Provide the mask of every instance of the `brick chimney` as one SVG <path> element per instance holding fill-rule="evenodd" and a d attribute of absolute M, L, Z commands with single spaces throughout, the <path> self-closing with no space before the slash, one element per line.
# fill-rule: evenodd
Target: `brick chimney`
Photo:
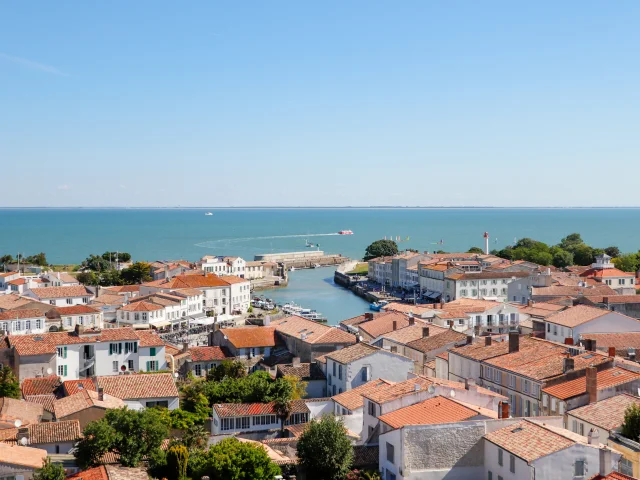
<path fill-rule="evenodd" d="M 492 338 L 491 336 L 487 336 L 486 338 L 485 336 L 485 346 L 490 346 L 492 343 Z"/>
<path fill-rule="evenodd" d="M 612 346 L 611 345 L 608 349 L 608 356 L 611 357 L 615 357 L 616 355 L 616 348 Z"/>
<path fill-rule="evenodd" d="M 98 394 L 98 400 L 100 401 L 104 401 L 104 388 L 100 387 L 99 387 L 97 392 Z"/>
<path fill-rule="evenodd" d="M 469 335 L 467 335 L 466 340 L 466 344 L 468 345 L 473 343 L 473 336 Z"/>
<path fill-rule="evenodd" d="M 603 297 L 603 304 L 608 305 L 609 303 L 609 297 L 605 297 L 607 296 Z"/>
<path fill-rule="evenodd" d="M 364 314 L 365 321 L 368 321 L 373 320 L 373 313 L 372 313 L 369 312 Z"/>
<path fill-rule="evenodd" d="M 188 351 L 189 347 L 189 342 L 183 342 L 182 345 L 182 352 L 185 353 Z"/>
<path fill-rule="evenodd" d="M 597 401 L 597 369 L 594 367 L 588 367 L 586 370 L 586 388 L 589 398 L 589 404 L 593 403 Z"/>
<path fill-rule="evenodd" d="M 415 323 L 415 319 L 413 315 L 411 313 L 408 318 L 409 326 L 413 326 Z"/>
<path fill-rule="evenodd" d="M 563 374 L 567 374 L 566 373 L 575 369 L 575 362 L 573 358 L 569 357 L 565 358 L 563 358 Z"/>
<path fill-rule="evenodd" d="M 509 353 L 514 353 L 519 351 L 519 333 L 517 332 L 509 332 Z"/>
<path fill-rule="evenodd" d="M 501 401 L 499 404 L 499 418 L 503 418 L 504 419 L 509 418 L 509 405 L 508 401 Z"/>
<path fill-rule="evenodd" d="M 429 327 L 423 327 L 422 330 L 422 338 L 428 337 L 429 335 Z"/>
<path fill-rule="evenodd" d="M 293 357 L 292 362 L 292 366 L 295 367 L 299 367 L 300 365 L 300 357 Z"/>
<path fill-rule="evenodd" d="M 22 438 L 26 438 L 27 442 L 26 441 L 25 445 L 28 445 L 30 436 L 29 429 L 28 427 L 19 427 L 16 436 L 16 440 L 18 445 L 22 445 L 21 440 Z"/>
<path fill-rule="evenodd" d="M 566 345 L 570 345 L 570 346 L 574 345 L 573 337 L 566 337 L 564 341 L 565 346 Z"/>
<path fill-rule="evenodd" d="M 393 331 L 397 330 L 397 321 L 395 320 L 393 320 L 392 325 L 392 329 Z"/>
<path fill-rule="evenodd" d="M 534 303 L 533 300 L 529 299 L 527 302 L 527 306 L 530 307 L 532 307 Z"/>

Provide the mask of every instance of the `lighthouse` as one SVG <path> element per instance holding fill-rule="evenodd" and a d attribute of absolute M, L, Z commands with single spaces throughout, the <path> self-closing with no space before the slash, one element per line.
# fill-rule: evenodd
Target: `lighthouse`
<path fill-rule="evenodd" d="M 484 232 L 483 237 L 484 237 L 485 245 L 485 254 L 489 255 L 489 236 L 488 232 Z"/>

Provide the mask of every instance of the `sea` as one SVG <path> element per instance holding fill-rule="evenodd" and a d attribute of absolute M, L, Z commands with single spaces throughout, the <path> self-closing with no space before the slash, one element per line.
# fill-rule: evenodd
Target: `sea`
<path fill-rule="evenodd" d="M 500 249 L 523 237 L 530 237 L 553 245 L 570 233 L 578 232 L 587 243 L 595 247 L 617 246 L 624 252 L 637 252 L 640 248 L 640 208 L 574 208 L 524 209 L 490 208 L 310 208 L 142 209 L 72 209 L 29 209 L 0 209 L 0 255 L 21 253 L 26 256 L 45 251 L 50 264 L 77 264 L 89 255 L 112 251 L 127 251 L 137 260 L 197 259 L 205 255 L 241 256 L 249 261 L 257 254 L 317 249 L 354 258 L 361 258 L 367 245 L 376 240 L 386 238 L 398 239 L 400 249 L 465 251 L 474 246 L 484 247 L 483 233 L 489 232 L 491 249 Z M 294 301 L 303 306 L 321 311 L 332 324 L 367 311 L 368 303 L 333 283 L 333 269 L 323 268 L 292 272 L 289 287 L 263 292 L 278 302 Z M 354 235 L 337 235 L 338 230 L 353 230 Z"/>

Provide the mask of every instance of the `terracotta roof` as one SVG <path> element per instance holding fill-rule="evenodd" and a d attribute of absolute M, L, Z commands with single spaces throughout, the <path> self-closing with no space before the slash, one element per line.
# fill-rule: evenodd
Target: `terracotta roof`
<path fill-rule="evenodd" d="M 31 292 L 37 297 L 42 299 L 59 298 L 71 297 L 94 296 L 84 285 L 79 285 L 77 286 L 49 287 L 37 288 L 31 289 Z"/>
<path fill-rule="evenodd" d="M 63 345 L 117 341 L 130 340 L 137 340 L 140 338 L 137 332 L 131 328 L 111 328 L 113 329 L 95 330 L 85 330 L 85 334 L 79 336 L 72 332 L 52 332 L 39 334 L 19 335 L 10 336 L 9 341 L 19 355 L 23 356 L 28 355 L 52 354 L 56 352 L 56 346 Z"/>
<path fill-rule="evenodd" d="M 638 380 L 640 378 L 640 374 L 629 370 L 618 367 L 608 369 L 597 372 L 597 386 L 598 390 L 602 390 Z M 586 376 L 582 377 L 543 388 L 543 392 L 553 397 L 564 400 L 581 395 L 586 394 Z"/>
<path fill-rule="evenodd" d="M 640 349 L 640 332 L 625 332 L 623 333 L 587 333 L 581 334 L 581 339 L 596 340 L 596 348 L 605 350 L 609 347 L 613 347 L 616 348 L 617 355 L 626 356 L 629 348 Z"/>
<path fill-rule="evenodd" d="M 532 362 L 520 365 L 513 368 L 508 368 L 507 370 L 527 377 L 536 380 L 541 380 L 563 375 L 563 362 L 566 355 L 560 353 L 551 355 Z M 590 366 L 596 366 L 610 361 L 610 359 L 602 355 L 595 355 L 590 352 L 573 357 L 575 364 L 575 370 L 579 371 L 585 369 Z"/>
<path fill-rule="evenodd" d="M 56 398 L 54 394 L 44 394 L 40 395 L 34 395 L 26 396 L 25 399 L 26 402 L 41 405 L 45 411 L 52 413 L 54 412 L 53 405 Z"/>
<path fill-rule="evenodd" d="M 161 310 L 165 307 L 149 302 L 143 301 L 136 301 L 136 302 L 128 304 L 120 308 L 120 310 L 127 311 L 131 311 L 135 312 L 144 311 L 144 312 L 149 311 Z"/>
<path fill-rule="evenodd" d="M 436 361 L 435 359 L 424 363 L 424 368 L 427 369 L 435 370 L 436 368 Z"/>
<path fill-rule="evenodd" d="M 7 294 L 5 295 L 0 295 L 0 310 L 12 310 L 29 304 L 33 302 L 40 303 L 33 299 L 28 297 L 24 297 L 14 294 Z"/>
<path fill-rule="evenodd" d="M 3 463 L 11 465 L 16 465 L 33 469 L 38 469 L 42 467 L 47 456 L 47 451 L 43 449 L 11 445 L 0 443 L 0 457 Z"/>
<path fill-rule="evenodd" d="M 47 422 L 32 424 L 28 425 L 29 435 L 29 445 L 35 445 L 65 442 L 74 442 L 81 438 L 81 428 L 78 420 L 70 420 L 66 421 Z M 19 428 L 2 430 L 3 439 L 2 441 L 6 443 L 15 443 Z"/>
<path fill-rule="evenodd" d="M 13 285 L 23 285 L 27 283 L 27 280 L 24 278 L 18 278 L 7 282 L 8 284 Z"/>
<path fill-rule="evenodd" d="M 441 354 L 436 355 L 437 358 L 440 358 L 446 361 L 448 361 L 449 357 L 449 352 L 447 351 L 443 352 L 439 353 Z"/>
<path fill-rule="evenodd" d="M 491 300 L 460 298 L 447 303 L 442 304 L 438 310 L 446 312 L 452 312 L 458 315 L 462 313 L 477 313 L 486 311 L 500 306 L 504 307 L 505 303 Z"/>
<path fill-rule="evenodd" d="M 171 373 L 157 373 L 155 374 L 140 374 L 109 376 L 96 377 L 96 385 L 104 389 L 104 393 L 125 400 L 132 399 L 153 398 L 178 397 L 178 391 Z"/>
<path fill-rule="evenodd" d="M 378 419 L 388 425 L 393 429 L 400 428 L 406 425 L 428 425 L 460 422 L 474 417 L 480 415 L 478 411 L 471 409 L 445 397 L 437 396 L 404 408 L 400 408 L 394 411 L 380 416 Z"/>
<path fill-rule="evenodd" d="M 237 348 L 268 347 L 272 347 L 276 345 L 275 336 L 276 327 L 272 326 L 267 327 L 248 327 L 236 328 L 220 329 L 220 331 L 227 339 L 231 344 Z"/>
<path fill-rule="evenodd" d="M 407 343 L 407 346 L 413 349 L 427 354 L 428 353 L 451 344 L 451 345 L 462 342 L 466 342 L 467 336 L 464 334 L 451 329 L 447 330 L 446 331 L 432 336 L 431 331 L 432 326 L 430 326 L 430 335 Z"/>
<path fill-rule="evenodd" d="M 86 305 L 74 305 L 76 306 L 60 307 L 55 307 L 52 309 L 60 315 L 60 316 L 65 315 L 91 314 L 95 314 L 101 311 L 97 309 Z"/>
<path fill-rule="evenodd" d="M 380 348 L 361 342 L 329 353 L 325 355 L 325 358 L 330 359 L 343 364 L 347 364 L 381 351 Z"/>
<path fill-rule="evenodd" d="M 592 277 L 596 278 L 617 277 L 636 277 L 633 273 L 623 271 L 616 268 L 609 268 L 601 269 L 591 268 L 579 274 L 582 277 Z"/>
<path fill-rule="evenodd" d="M 138 330 L 137 333 L 139 340 L 139 347 L 163 347 L 165 344 L 155 330 Z"/>
<path fill-rule="evenodd" d="M 105 290 L 109 290 L 113 292 L 122 293 L 136 293 L 140 291 L 140 285 L 124 285 L 122 286 L 117 286 L 105 287 L 104 286 Z"/>
<path fill-rule="evenodd" d="M 557 313 L 547 318 L 546 321 L 566 327 L 573 328 L 608 314 L 615 313 L 608 310 L 598 308 L 585 305 L 577 305 Z"/>
<path fill-rule="evenodd" d="M 598 285 L 596 286 L 589 286 L 585 287 L 577 286 L 561 286 L 539 287 L 532 287 L 532 296 L 568 296 L 575 297 L 583 295 L 585 296 L 590 295 L 602 295 L 613 296 L 617 293 L 607 285 Z"/>
<path fill-rule="evenodd" d="M 23 310 L 16 309 L 10 311 L 0 312 L 0 321 L 9 320 L 23 319 L 28 318 L 38 318 L 46 316 L 39 310 L 35 309 L 31 309 Z"/>
<path fill-rule="evenodd" d="M 198 362 L 219 360 L 223 360 L 231 357 L 230 353 L 224 349 L 220 347 L 214 346 L 204 346 L 200 347 L 190 347 L 189 350 L 193 362 Z"/>
<path fill-rule="evenodd" d="M 237 403 L 215 404 L 212 406 L 219 418 L 229 417 L 250 416 L 259 415 L 276 414 L 274 407 L 275 402 L 268 403 Z M 304 400 L 292 400 L 292 413 L 309 413 L 309 410 Z"/>
<path fill-rule="evenodd" d="M 249 283 L 249 280 L 236 276 L 221 276 L 220 278 L 224 281 L 231 285 L 232 284 Z"/>
<path fill-rule="evenodd" d="M 604 476 L 600 474 L 598 474 L 590 478 L 589 480 L 638 480 L 637 477 L 628 476 L 619 472 L 612 471 L 608 474 Z"/>
<path fill-rule="evenodd" d="M 355 336 L 339 328 L 329 326 L 297 316 L 290 316 L 270 322 L 276 329 L 279 334 L 301 339 L 304 334 L 304 342 L 311 344 L 352 344 L 356 342 Z"/>
<path fill-rule="evenodd" d="M 377 379 L 332 397 L 331 397 L 333 401 L 339 404 L 345 408 L 352 411 L 363 407 L 364 404 L 363 399 L 363 395 L 373 392 L 379 389 L 383 389 L 393 384 L 394 383 L 381 379 Z"/>
<path fill-rule="evenodd" d="M 216 275 L 210 274 L 205 275 L 199 274 L 197 275 L 180 275 L 168 280 L 163 280 L 155 282 L 148 282 L 143 285 L 155 286 L 161 288 L 171 289 L 190 288 L 205 288 L 224 287 L 230 284 Z"/>
<path fill-rule="evenodd" d="M 277 373 L 286 376 L 294 376 L 304 381 L 317 380 L 326 380 L 326 377 L 320 368 L 316 363 L 301 363 L 297 366 L 289 365 L 277 365 Z"/>
<path fill-rule="evenodd" d="M 66 272 L 57 272 L 52 274 L 54 277 L 62 282 L 67 283 L 79 283 L 76 277 L 73 276 Z"/>
<path fill-rule="evenodd" d="M 90 480 L 109 480 L 106 469 L 104 465 L 100 465 L 100 466 L 88 469 L 74 474 L 67 477 L 67 479 Z"/>
<path fill-rule="evenodd" d="M 59 377 L 54 375 L 38 378 L 28 378 L 24 379 L 21 385 L 22 394 L 26 397 L 27 396 L 49 394 L 53 393 L 61 384 L 61 381 Z"/>
<path fill-rule="evenodd" d="M 527 420 L 524 420 L 487 434 L 483 437 L 507 451 L 519 457 L 528 462 L 534 461 L 539 458 L 569 447 L 575 444 L 575 441 L 551 430 Z"/>
<path fill-rule="evenodd" d="M 511 304 L 514 306 L 522 313 L 530 316 L 535 318 L 544 319 L 550 316 L 559 311 L 566 309 L 567 307 L 563 305 L 552 304 L 543 302 L 538 302 L 540 303 L 535 303 L 531 306 L 518 304 Z M 522 320 L 520 323 L 522 324 Z"/>
<path fill-rule="evenodd" d="M 411 325 L 383 334 L 383 338 L 402 344 L 406 344 L 412 341 L 417 340 L 423 337 L 423 328 L 428 327 L 429 329 L 429 336 L 432 337 L 447 331 L 450 329 L 431 324 L 426 324 L 422 322 L 418 322 L 417 324 Z"/>
<path fill-rule="evenodd" d="M 0 421 L 12 422 L 18 419 L 21 420 L 23 425 L 34 423 L 38 423 L 41 419 L 43 415 L 43 409 L 42 405 L 27 402 L 7 397 L 0 397 Z"/>
<path fill-rule="evenodd" d="M 382 308 L 385 311 L 395 311 L 407 314 L 412 313 L 417 316 L 419 316 L 433 309 L 433 305 L 416 305 L 394 302 L 390 302 Z"/>
<path fill-rule="evenodd" d="M 364 332 L 373 338 L 376 338 L 394 330 L 393 325 L 395 321 L 397 329 L 403 328 L 409 325 L 408 315 L 398 312 L 391 311 L 376 317 L 372 320 L 359 324 L 358 327 L 359 331 Z"/>
<path fill-rule="evenodd" d="M 68 380 L 63 382 L 64 391 L 67 396 L 73 395 L 84 390 L 91 390 L 96 391 L 96 387 L 91 378 L 75 380 Z"/>
<path fill-rule="evenodd" d="M 112 306 L 121 305 L 125 304 L 125 299 L 123 296 L 109 292 L 102 292 L 102 290 L 100 295 L 90 302 L 91 305 L 97 305 Z"/>
<path fill-rule="evenodd" d="M 178 289 L 174 290 L 174 294 L 190 297 L 196 296 L 203 295 L 204 292 L 202 290 L 195 288 L 185 288 L 181 289 Z"/>
<path fill-rule="evenodd" d="M 508 354 L 509 350 L 509 345 L 507 339 L 500 341 L 492 340 L 491 345 L 485 345 L 485 341 L 486 337 L 481 337 L 479 342 L 455 348 L 449 350 L 450 353 L 460 355 L 473 360 L 482 361 L 503 355 Z M 519 337 L 519 348 L 521 352 L 525 349 L 536 348 L 541 344 L 556 345 L 546 341 L 524 336 Z"/>
<path fill-rule="evenodd" d="M 484 271 L 482 272 L 472 272 L 458 273 L 446 275 L 446 278 L 456 280 L 472 280 L 495 279 L 502 279 L 504 278 L 509 279 L 513 277 L 522 278 L 529 276 L 531 272 L 527 271 L 523 272 L 519 271 L 512 271 L 508 272 L 500 271 Z"/>
<path fill-rule="evenodd" d="M 624 393 L 603 400 L 574 409 L 568 412 L 569 415 L 578 418 L 607 431 L 613 430 L 620 426 L 624 423 L 624 415 L 627 408 L 635 404 L 640 404 L 640 398 Z"/>
<path fill-rule="evenodd" d="M 54 404 L 55 417 L 59 420 L 67 416 L 89 408 L 95 407 L 105 409 L 113 409 L 125 407 L 125 404 L 121 399 L 104 394 L 102 402 L 99 398 L 99 394 L 93 390 L 84 390 L 64 398 L 57 400 Z"/>

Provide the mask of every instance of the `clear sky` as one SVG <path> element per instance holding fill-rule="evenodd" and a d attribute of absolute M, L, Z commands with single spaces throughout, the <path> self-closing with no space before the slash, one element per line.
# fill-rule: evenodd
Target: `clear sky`
<path fill-rule="evenodd" d="M 0 206 L 286 206 L 352 205 L 639 206 L 640 111 L 640 1 L 594 1 L 320 1 L 135 1 L 129 2 L 44 1 L 0 2 Z"/>

